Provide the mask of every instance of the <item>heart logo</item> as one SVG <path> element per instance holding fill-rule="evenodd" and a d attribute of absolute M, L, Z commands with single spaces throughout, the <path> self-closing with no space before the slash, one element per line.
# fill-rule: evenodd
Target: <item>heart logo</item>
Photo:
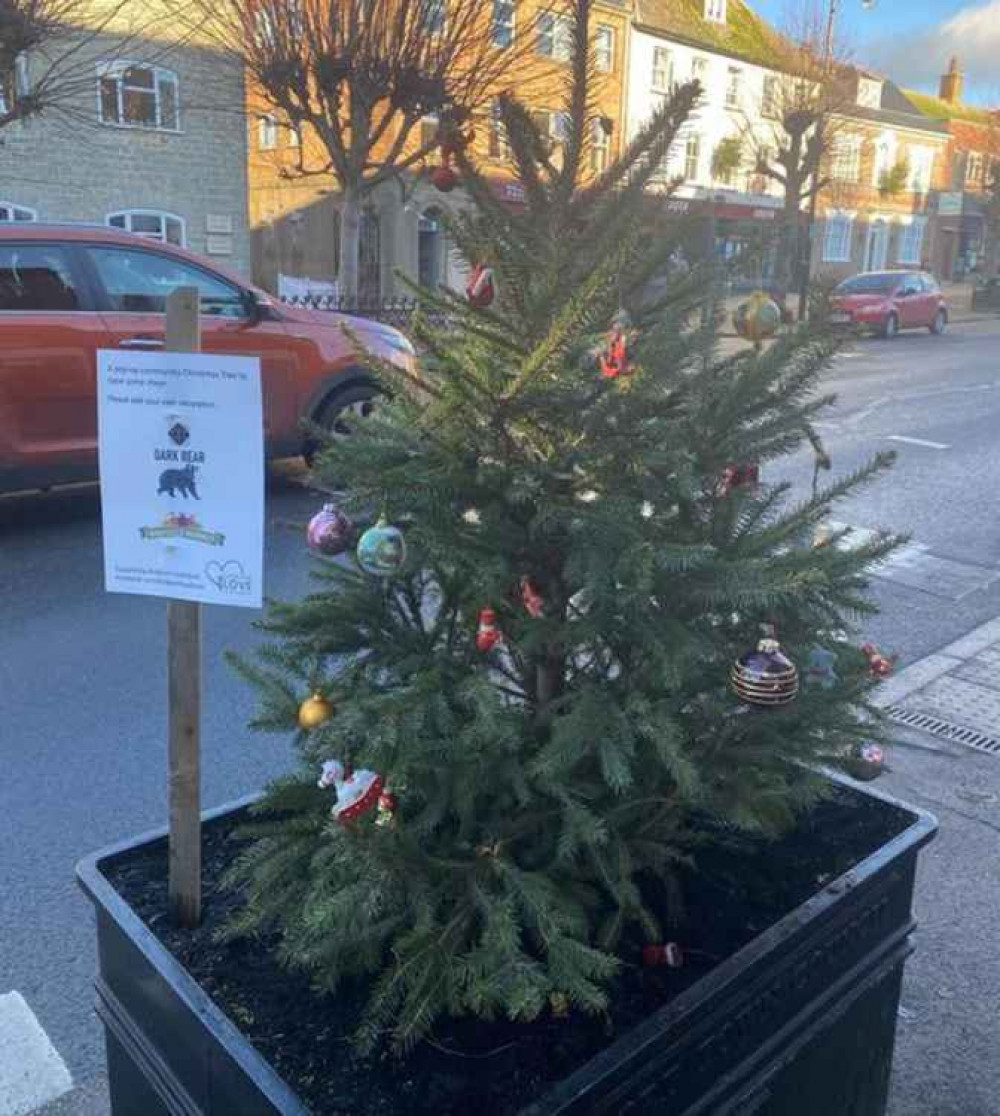
<path fill-rule="evenodd" d="M 214 586 L 221 591 L 234 591 L 239 587 L 248 586 L 249 582 L 241 563 L 235 560 L 230 560 L 223 563 L 213 560 L 205 565 L 205 575 Z"/>

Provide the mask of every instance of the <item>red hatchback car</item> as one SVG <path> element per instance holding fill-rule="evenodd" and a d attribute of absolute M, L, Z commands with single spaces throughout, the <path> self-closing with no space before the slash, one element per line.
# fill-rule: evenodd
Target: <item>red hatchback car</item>
<path fill-rule="evenodd" d="M 261 357 L 267 452 L 272 456 L 288 456 L 308 449 L 301 420 L 308 419 L 334 430 L 344 412 L 367 413 L 376 390 L 342 328 L 346 322 L 361 343 L 376 356 L 408 367 L 414 358 L 411 344 L 399 331 L 369 320 L 275 304 L 265 292 L 187 251 L 110 228 L 32 224 L 0 225 L 0 492 L 96 479 L 96 354 L 99 349 L 157 350 L 165 345 L 165 297 L 176 287 L 194 285 L 201 293 L 203 351 Z"/>
<path fill-rule="evenodd" d="M 875 332 L 888 339 L 895 337 L 901 329 L 926 328 L 938 335 L 944 333 L 948 322 L 948 309 L 946 299 L 932 276 L 924 272 L 888 271 L 861 273 L 843 281 L 833 290 L 829 320 L 832 325 L 853 326 L 862 330 Z"/>

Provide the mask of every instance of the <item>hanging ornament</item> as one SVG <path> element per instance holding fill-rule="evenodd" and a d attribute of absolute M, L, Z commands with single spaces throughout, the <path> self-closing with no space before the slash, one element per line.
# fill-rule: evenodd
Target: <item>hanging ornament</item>
<path fill-rule="evenodd" d="M 328 556 L 335 556 L 344 552 L 350 544 L 355 534 L 355 528 L 351 520 L 332 503 L 327 503 L 310 519 L 307 530 L 307 543 L 311 549 Z"/>
<path fill-rule="evenodd" d="M 356 553 L 358 562 L 364 571 L 375 576 L 384 577 L 391 577 L 399 573 L 405 564 L 406 556 L 406 548 L 403 534 L 398 528 L 389 524 L 383 515 L 375 525 L 364 532 L 359 541 Z"/>
<path fill-rule="evenodd" d="M 755 463 L 743 463 L 745 464 L 728 465 L 723 469 L 717 488 L 717 495 L 721 498 L 727 497 L 732 491 L 742 488 L 756 486 L 759 482 L 760 473 L 759 464 Z"/>
<path fill-rule="evenodd" d="M 891 674 L 893 669 L 893 663 L 891 659 L 881 653 L 873 643 L 868 642 L 862 645 L 861 650 L 868 661 L 870 673 L 875 677 L 883 678 Z"/>
<path fill-rule="evenodd" d="M 455 189 L 458 183 L 458 177 L 454 170 L 447 163 L 435 168 L 431 173 L 431 181 L 437 190 L 443 193 L 450 193 Z"/>
<path fill-rule="evenodd" d="M 562 1020 L 568 1018 L 570 1011 L 570 1003 L 568 998 L 564 993 L 558 992 L 551 992 L 549 999 L 550 1009 L 554 1018 Z"/>
<path fill-rule="evenodd" d="M 683 954 L 679 945 L 673 941 L 660 945 L 648 945 L 643 948 L 642 954 L 643 966 L 648 967 L 656 967 L 681 968 L 683 964 Z"/>
<path fill-rule="evenodd" d="M 882 774 L 885 769 L 885 758 L 883 749 L 877 743 L 870 741 L 865 741 L 856 746 L 846 765 L 849 774 L 860 781 L 870 781 Z"/>
<path fill-rule="evenodd" d="M 598 358 L 602 376 L 608 380 L 630 375 L 633 370 L 629 360 L 628 350 L 630 337 L 631 320 L 627 312 L 622 310 L 615 315 L 603 349 L 599 351 Z"/>
<path fill-rule="evenodd" d="M 340 824 L 348 824 L 377 806 L 383 789 L 383 778 L 375 772 L 365 769 L 351 772 L 338 760 L 323 762 L 321 775 L 317 785 L 321 788 L 335 787 L 337 800 L 330 812 Z"/>
<path fill-rule="evenodd" d="M 330 718 L 334 712 L 334 706 L 321 694 L 317 692 L 300 704 L 298 715 L 298 723 L 303 730 L 309 731 L 318 727 Z"/>
<path fill-rule="evenodd" d="M 814 530 L 812 542 L 813 549 L 829 545 L 833 540 L 834 536 L 834 532 L 831 526 L 826 523 L 818 523 Z"/>
<path fill-rule="evenodd" d="M 504 636 L 497 623 L 497 614 L 493 608 L 484 608 L 479 615 L 476 642 L 477 649 L 484 654 L 492 652 L 497 645 L 503 642 Z"/>
<path fill-rule="evenodd" d="M 810 653 L 807 676 L 807 682 L 818 685 L 825 690 L 832 690 L 839 680 L 835 670 L 837 658 L 835 653 L 824 648 L 812 648 Z"/>
<path fill-rule="evenodd" d="M 496 291 L 493 270 L 481 262 L 473 270 L 466 288 L 466 296 L 469 303 L 474 309 L 486 309 L 494 302 Z"/>
<path fill-rule="evenodd" d="M 765 291 L 757 291 L 737 307 L 733 315 L 734 326 L 739 336 L 752 342 L 758 347 L 764 339 L 774 335 L 782 323 L 782 310 Z"/>
<path fill-rule="evenodd" d="M 522 577 L 521 582 L 521 594 L 522 602 L 530 617 L 537 619 L 542 617 L 544 613 L 544 601 L 530 577 Z"/>
<path fill-rule="evenodd" d="M 772 638 L 764 638 L 757 644 L 757 649 L 740 657 L 732 667 L 731 682 L 736 693 L 746 704 L 761 708 L 770 708 L 786 705 L 796 698 L 799 688 L 798 669 L 781 651 L 779 642 Z"/>
<path fill-rule="evenodd" d="M 378 798 L 377 809 L 376 824 L 383 827 L 391 825 L 394 820 L 396 812 L 398 808 L 398 802 L 396 797 L 392 792 L 383 789 Z"/>

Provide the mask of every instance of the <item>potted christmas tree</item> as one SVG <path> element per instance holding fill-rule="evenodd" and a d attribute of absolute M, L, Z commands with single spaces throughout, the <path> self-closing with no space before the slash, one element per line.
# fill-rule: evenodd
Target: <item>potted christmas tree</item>
<path fill-rule="evenodd" d="M 347 549 L 347 559 L 319 559 L 315 591 L 300 602 L 273 605 L 263 626 L 272 638 L 260 662 L 239 664 L 262 694 L 257 727 L 295 734 L 303 765 L 256 800 L 216 811 L 205 825 L 206 923 L 196 932 L 173 929 L 160 917 L 166 885 L 163 835 L 147 836 L 89 858 L 79 875 L 97 907 L 102 969 L 98 984 L 115 1113 L 542 1113 L 636 1112 L 873 1115 L 884 1112 L 917 851 L 933 834 L 934 820 L 830 777 L 883 732 L 868 698 L 878 672 L 841 634 L 870 611 L 864 572 L 895 545 L 888 536 L 849 550 L 816 530 L 834 502 L 884 469 L 885 458 L 802 499 L 767 478 L 780 458 L 808 446 L 825 460 L 812 421 L 831 400 L 816 393 L 833 345 L 803 325 L 760 352 L 719 353 L 709 276 L 689 271 L 654 301 L 642 296 L 675 249 L 667 235 L 650 236 L 644 193 L 697 100 L 697 87 L 681 88 L 606 172 L 584 184 L 591 132 L 586 0 L 578 0 L 568 138 L 556 152 L 515 97 L 501 99 L 501 115 L 527 204 L 515 213 L 498 202 L 456 138 L 444 136 L 474 206 L 452 233 L 475 269 L 465 294 L 420 293 L 428 309 L 447 312 L 449 329 L 414 322 L 424 358 L 408 373 L 381 368 L 387 399 L 317 464 L 344 494 L 312 532 L 318 549 Z M 344 514 L 367 522 L 355 549 Z"/>

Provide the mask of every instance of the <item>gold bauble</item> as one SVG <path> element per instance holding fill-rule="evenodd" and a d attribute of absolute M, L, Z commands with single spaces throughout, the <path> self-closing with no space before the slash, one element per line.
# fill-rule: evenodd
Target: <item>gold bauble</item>
<path fill-rule="evenodd" d="M 317 728 L 331 717 L 334 711 L 333 705 L 320 693 L 315 693 L 300 705 L 298 716 L 298 723 L 303 730 L 311 730 Z"/>

